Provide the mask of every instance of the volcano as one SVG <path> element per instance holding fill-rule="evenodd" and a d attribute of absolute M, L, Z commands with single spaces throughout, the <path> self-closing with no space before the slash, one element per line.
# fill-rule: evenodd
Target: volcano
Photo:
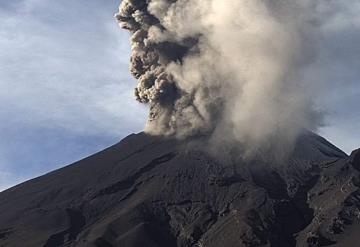
<path fill-rule="evenodd" d="M 291 155 L 281 161 L 260 153 L 250 160 L 236 155 L 236 149 L 225 148 L 215 156 L 206 151 L 204 137 L 182 140 L 150 136 L 144 133 L 132 134 L 113 146 L 71 165 L 26 182 L 0 193 L 0 246 L 9 247 L 89 246 L 107 247 L 114 246 L 128 247 L 253 246 L 342 246 L 347 247 L 358 246 L 360 194 L 360 151 L 354 151 L 350 157 L 321 137 L 311 132 L 306 132 L 299 138 Z"/>

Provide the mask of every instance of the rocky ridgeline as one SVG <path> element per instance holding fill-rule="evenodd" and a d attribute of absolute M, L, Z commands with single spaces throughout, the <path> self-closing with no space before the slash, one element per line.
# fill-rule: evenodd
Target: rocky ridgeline
<path fill-rule="evenodd" d="M 236 155 L 236 150 L 226 149 L 221 156 L 213 156 L 200 148 L 203 140 L 178 141 L 153 137 L 141 134 L 131 135 L 119 143 L 101 152 L 74 164 L 22 184 L 0 193 L 0 246 L 83 246 L 166 247 L 177 246 L 181 247 L 257 246 L 289 247 L 294 246 L 358 246 L 358 236 L 360 212 L 360 150 L 354 151 L 349 157 L 322 138 L 312 133 L 306 133 L 299 140 L 294 152 L 289 158 L 278 161 L 268 158 L 275 155 L 260 155 L 254 159 L 245 161 Z"/>

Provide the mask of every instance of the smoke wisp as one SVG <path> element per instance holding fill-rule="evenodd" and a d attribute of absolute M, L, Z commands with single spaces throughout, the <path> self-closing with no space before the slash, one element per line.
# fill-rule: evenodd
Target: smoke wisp
<path fill-rule="evenodd" d="M 213 139 L 218 141 L 233 140 L 252 146 L 260 146 L 275 135 L 291 143 L 302 129 L 315 129 L 321 122 L 322 115 L 315 109 L 308 83 L 302 79 L 302 70 L 311 63 L 315 55 L 316 47 L 314 40 L 316 21 L 316 2 L 304 0 L 150 0 L 122 0 L 119 12 L 116 17 L 121 27 L 131 32 L 132 55 L 131 60 L 131 73 L 139 81 L 134 93 L 137 100 L 150 105 L 150 112 L 146 130 L 149 134 L 174 136 L 181 138 L 204 133 L 212 133 Z"/>

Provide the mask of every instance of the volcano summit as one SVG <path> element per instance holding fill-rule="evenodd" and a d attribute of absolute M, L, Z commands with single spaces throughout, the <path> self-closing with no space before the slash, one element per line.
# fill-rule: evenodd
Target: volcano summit
<path fill-rule="evenodd" d="M 134 93 L 138 101 L 149 105 L 150 111 L 149 118 L 144 132 L 130 135 L 112 147 L 66 167 L 26 182 L 0 193 L 0 247 L 55 247 L 59 246 L 134 247 L 313 247 L 321 246 L 358 247 L 360 238 L 360 150 L 353 151 L 350 157 L 315 132 L 323 122 L 323 114 L 317 109 L 313 99 L 316 92 L 302 74 L 316 56 L 319 24 L 318 13 L 324 1 L 286 0 L 123 0 L 116 18 L 122 28 L 130 31 L 132 48 L 131 73 L 139 81 Z"/>
<path fill-rule="evenodd" d="M 237 148 L 218 150 L 223 154 L 215 157 L 199 146 L 206 143 L 206 136 L 181 141 L 151 136 L 144 133 L 130 135 L 119 143 L 99 153 L 61 169 L 24 183 L 0 193 L 0 246 L 91 246 L 106 247 L 110 246 L 133 247 L 207 246 L 211 247 L 228 246 L 331 246 L 356 247 L 358 242 L 360 195 L 359 184 L 360 151 L 355 151 L 349 157 L 324 139 L 308 131 L 301 135 L 291 156 L 280 163 L 265 153 L 259 153 L 249 161 L 237 156 Z"/>

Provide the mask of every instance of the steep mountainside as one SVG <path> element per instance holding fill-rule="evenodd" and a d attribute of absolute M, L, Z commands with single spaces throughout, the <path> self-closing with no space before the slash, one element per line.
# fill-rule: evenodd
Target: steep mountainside
<path fill-rule="evenodd" d="M 292 155 L 287 159 L 280 162 L 262 156 L 246 161 L 235 155 L 237 151 L 225 149 L 218 159 L 202 150 L 199 140 L 184 141 L 166 140 L 141 133 L 131 135 L 112 147 L 76 163 L 27 182 L 0 193 L 0 246 L 21 247 L 56 246 L 143 247 L 200 246 L 209 247 L 232 246 L 341 246 L 346 247 L 359 246 L 360 214 L 360 176 L 360 151 L 354 151 L 350 158 L 324 139 L 312 133 L 306 133 L 300 138 Z"/>

